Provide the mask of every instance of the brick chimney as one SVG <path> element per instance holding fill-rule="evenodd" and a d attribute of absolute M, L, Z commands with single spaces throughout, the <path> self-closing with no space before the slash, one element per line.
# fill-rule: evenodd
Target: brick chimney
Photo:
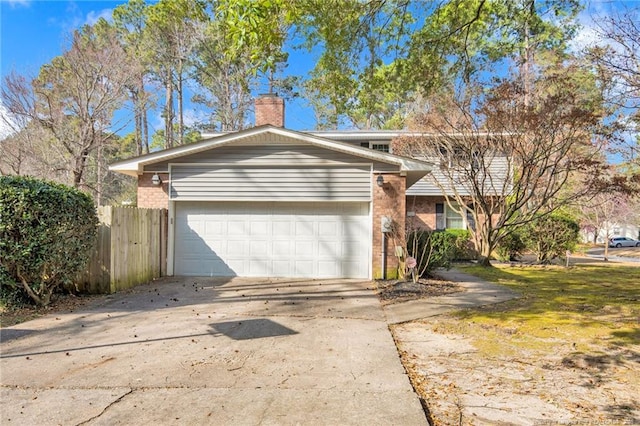
<path fill-rule="evenodd" d="M 284 127 L 284 100 L 276 95 L 278 94 L 262 94 L 255 101 L 255 126 L 259 126 L 269 124 L 278 127 Z"/>

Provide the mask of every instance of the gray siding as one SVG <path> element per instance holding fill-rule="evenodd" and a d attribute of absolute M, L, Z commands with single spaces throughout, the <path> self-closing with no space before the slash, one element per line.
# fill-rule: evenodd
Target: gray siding
<path fill-rule="evenodd" d="M 406 196 L 443 196 L 443 192 L 449 195 L 453 194 L 448 173 L 439 166 L 433 168 L 431 173 L 423 178 L 407 189 Z M 509 167 L 508 159 L 504 157 L 495 157 L 489 160 L 490 162 L 488 168 L 489 172 L 483 182 L 486 194 L 504 195 L 511 191 Z M 468 195 L 472 192 L 468 189 L 470 184 L 466 182 L 461 174 L 454 174 L 453 179 L 456 183 L 457 192 L 461 195 Z M 438 165 L 439 159 L 428 159 Z"/>
<path fill-rule="evenodd" d="M 231 167 L 214 165 L 171 165 L 170 198 L 174 200 L 231 201 L 264 201 L 268 200 L 293 201 L 371 201 L 371 181 L 370 166 L 317 166 L 301 167 L 297 165 L 284 165 L 280 167 L 258 166 Z"/>
<path fill-rule="evenodd" d="M 201 163 L 245 166 L 256 165 L 263 165 L 267 166 L 296 164 L 301 165 L 327 165 L 367 163 L 372 164 L 375 171 L 398 171 L 398 166 L 377 162 L 352 155 L 310 145 L 302 145 L 266 144 L 264 145 L 254 145 L 226 146 L 195 154 L 150 165 L 144 167 L 144 171 L 167 172 L 170 164 L 178 164 L 183 163 L 196 164 Z"/>

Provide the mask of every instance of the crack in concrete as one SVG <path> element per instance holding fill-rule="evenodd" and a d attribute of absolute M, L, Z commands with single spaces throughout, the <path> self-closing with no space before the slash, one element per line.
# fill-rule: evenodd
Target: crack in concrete
<path fill-rule="evenodd" d="M 99 418 L 100 417 L 110 408 L 121 401 L 127 396 L 133 393 L 135 389 L 129 389 L 129 391 L 125 393 L 107 405 L 99 414 L 88 419 L 87 420 L 77 424 L 76 426 L 78 426 L 85 425 L 94 420 Z"/>
<path fill-rule="evenodd" d="M 307 315 L 292 314 L 280 313 L 266 313 L 268 314 L 250 312 L 243 314 L 249 317 L 253 317 L 268 318 L 272 317 L 276 318 L 279 317 L 301 319 L 311 320 L 320 318 L 323 319 L 350 320 L 360 320 L 378 322 L 387 322 L 384 317 L 378 318 L 367 317 L 349 316 L 325 315 L 321 314 Z"/>

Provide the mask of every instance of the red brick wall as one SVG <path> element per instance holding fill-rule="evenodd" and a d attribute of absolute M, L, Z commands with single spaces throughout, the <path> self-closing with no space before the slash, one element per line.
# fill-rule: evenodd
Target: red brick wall
<path fill-rule="evenodd" d="M 276 95 L 261 95 L 255 102 L 255 126 L 259 126 L 269 124 L 278 127 L 284 127 L 284 100 Z"/>
<path fill-rule="evenodd" d="M 410 212 L 414 212 L 416 216 L 407 216 L 407 227 L 410 229 L 419 229 L 436 230 L 436 218 L 435 203 L 445 203 L 444 197 L 426 196 L 407 196 L 406 205 L 407 214 Z"/>
<path fill-rule="evenodd" d="M 382 216 L 389 216 L 394 222 L 394 232 L 387 233 L 386 244 L 386 278 L 397 278 L 398 259 L 395 255 L 395 246 L 405 246 L 405 214 L 406 196 L 405 198 L 406 182 L 405 177 L 393 174 L 383 174 L 385 183 L 383 187 L 378 186 L 376 180 L 379 174 L 372 174 L 373 194 L 373 222 L 372 226 L 373 234 L 373 248 L 372 252 L 373 278 L 382 278 L 382 256 L 383 250 L 381 226 Z"/>
<path fill-rule="evenodd" d="M 152 184 L 151 180 L 154 174 L 152 173 L 145 173 L 138 176 L 137 206 L 141 208 L 163 208 L 168 209 L 168 195 L 169 173 L 158 173 L 162 181 L 162 184 L 157 186 Z"/>

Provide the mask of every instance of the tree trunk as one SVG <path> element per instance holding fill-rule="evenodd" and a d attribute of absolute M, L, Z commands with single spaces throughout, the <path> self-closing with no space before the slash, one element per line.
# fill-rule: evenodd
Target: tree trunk
<path fill-rule="evenodd" d="M 139 87 L 138 98 L 140 114 L 141 134 L 141 148 L 143 154 L 149 154 L 148 124 L 147 115 L 147 99 L 146 92 L 144 86 L 144 75 L 140 73 L 139 78 Z"/>
<path fill-rule="evenodd" d="M 134 106 L 135 128 L 134 138 L 136 146 L 136 155 L 140 156 L 143 152 L 142 131 L 142 121 L 140 105 L 140 97 L 138 92 L 134 89 L 132 92 L 132 99 Z"/>
<path fill-rule="evenodd" d="M 17 277 L 19 278 L 24 289 L 31 299 L 39 306 L 43 307 L 48 305 L 50 301 L 50 294 L 47 296 L 46 291 L 42 298 L 34 292 L 29 285 L 26 280 L 22 275 L 19 268 L 17 272 Z"/>
<path fill-rule="evenodd" d="M 142 127 L 140 111 L 136 107 L 135 116 L 135 137 L 136 151 L 136 155 L 138 156 L 142 155 L 143 151 L 142 130 L 141 125 Z"/>
<path fill-rule="evenodd" d="M 478 265 L 485 267 L 492 267 L 490 256 L 488 256 L 480 255 L 478 259 Z"/>
<path fill-rule="evenodd" d="M 88 150 L 84 148 L 79 155 L 75 160 L 75 164 L 73 172 L 74 178 L 73 187 L 79 189 L 82 181 L 86 162 L 86 159 L 88 155 Z"/>
<path fill-rule="evenodd" d="M 142 129 L 143 131 L 142 138 L 144 146 L 144 153 L 149 154 L 149 141 L 148 122 L 146 104 L 145 102 L 145 107 L 143 108 L 142 115 L 142 120 L 143 124 Z"/>
<path fill-rule="evenodd" d="M 178 79 L 178 86 L 177 90 L 178 98 L 178 115 L 179 113 L 178 122 L 178 144 L 183 146 L 184 142 L 184 133 L 183 110 L 183 86 L 182 65 L 182 61 L 181 59 L 179 64 Z"/>
<path fill-rule="evenodd" d="M 479 251 L 477 247 L 479 253 L 478 264 L 485 267 L 490 267 L 492 266 L 490 262 L 491 258 L 491 254 L 493 249 L 492 245 L 485 241 L 479 241 Z"/>
<path fill-rule="evenodd" d="M 171 70 L 168 71 L 166 78 L 166 89 L 165 112 L 165 148 L 173 148 L 173 86 L 172 81 Z"/>

